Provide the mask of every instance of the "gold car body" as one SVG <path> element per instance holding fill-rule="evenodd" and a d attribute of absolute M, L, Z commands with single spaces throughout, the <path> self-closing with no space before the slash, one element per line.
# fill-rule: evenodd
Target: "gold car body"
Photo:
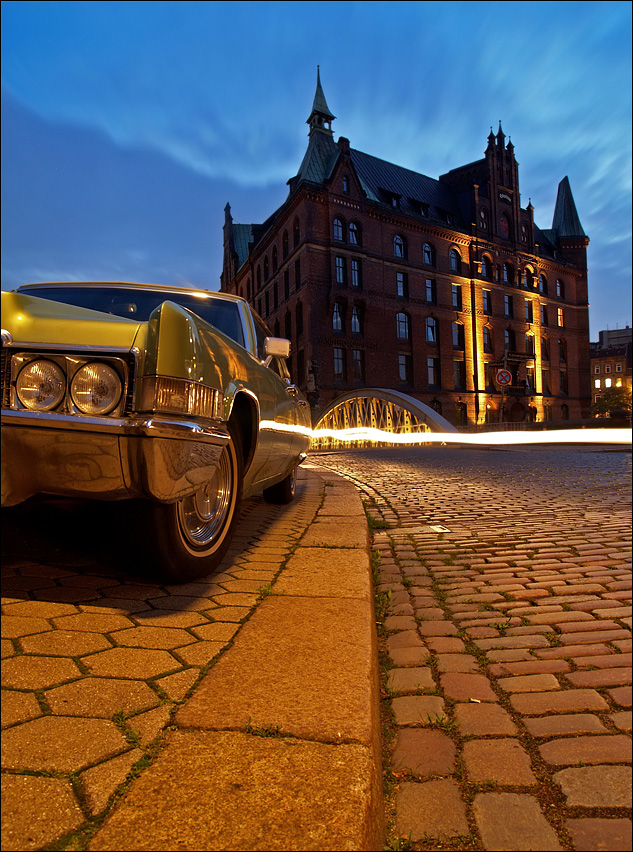
<path fill-rule="evenodd" d="M 238 422 L 244 454 L 244 497 L 282 481 L 304 457 L 309 441 L 310 414 L 307 403 L 291 383 L 282 357 L 266 356 L 265 326 L 244 300 L 224 294 L 142 284 L 83 282 L 69 284 L 28 285 L 22 291 L 2 292 L 2 506 L 15 505 L 38 493 L 116 500 L 144 496 L 167 504 L 192 494 L 210 479 L 224 445 L 230 440 L 228 422 L 232 417 Z M 159 304 L 144 322 L 41 297 L 47 288 L 100 287 L 156 295 Z M 108 365 L 121 378 L 121 396 L 115 407 L 103 416 L 88 415 L 77 408 L 71 389 L 73 378 L 82 367 L 95 362 Z M 29 410 L 21 401 L 16 387 L 21 370 L 36 358 L 51 361 L 63 372 L 67 386 L 62 401 L 52 410 Z M 177 302 L 184 294 L 198 298 L 201 305 L 210 299 L 231 303 L 241 325 L 241 344 Z"/>

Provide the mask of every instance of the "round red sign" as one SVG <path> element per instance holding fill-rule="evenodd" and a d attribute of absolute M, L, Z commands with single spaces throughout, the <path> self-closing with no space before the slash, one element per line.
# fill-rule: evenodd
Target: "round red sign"
<path fill-rule="evenodd" d="M 510 385 L 512 380 L 512 375 L 510 371 L 505 369 L 499 369 L 496 375 L 496 381 L 498 385 L 505 386 Z"/>

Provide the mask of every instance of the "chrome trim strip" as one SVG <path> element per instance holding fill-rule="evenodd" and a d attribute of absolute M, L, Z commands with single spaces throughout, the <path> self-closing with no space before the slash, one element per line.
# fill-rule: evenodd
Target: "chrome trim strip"
<path fill-rule="evenodd" d="M 118 356 L 123 355 L 132 355 L 136 358 L 139 354 L 139 350 L 136 346 L 128 347 L 115 347 L 105 346 L 70 344 L 61 344 L 57 345 L 32 342 L 24 342 L 11 339 L 5 343 L 4 336 L 2 340 L 3 345 L 26 350 L 35 350 L 40 351 L 44 354 L 63 354 L 67 352 L 85 354 L 87 358 L 93 356 L 93 354 Z M 2 335 L 8 334 L 11 337 L 10 333 L 3 330 Z"/>

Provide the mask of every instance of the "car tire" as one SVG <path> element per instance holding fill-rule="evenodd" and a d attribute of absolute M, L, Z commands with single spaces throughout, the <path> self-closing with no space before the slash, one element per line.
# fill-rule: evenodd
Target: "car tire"
<path fill-rule="evenodd" d="M 282 504 L 289 504 L 294 498 L 296 486 L 296 477 L 297 469 L 295 466 L 290 473 L 282 480 L 278 483 L 268 488 L 264 489 L 263 494 L 264 499 L 269 503 Z"/>
<path fill-rule="evenodd" d="M 228 427 L 230 439 L 223 450 L 214 477 L 205 488 L 172 504 L 149 503 L 151 521 L 149 546 L 154 560 L 154 566 L 159 568 L 162 578 L 173 583 L 181 583 L 205 576 L 215 571 L 222 560 L 231 542 L 241 503 L 243 480 L 243 464 L 241 443 L 238 429 L 230 421 Z"/>

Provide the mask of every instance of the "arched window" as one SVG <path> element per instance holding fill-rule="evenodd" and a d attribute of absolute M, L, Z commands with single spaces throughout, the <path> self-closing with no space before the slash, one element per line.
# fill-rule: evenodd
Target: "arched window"
<path fill-rule="evenodd" d="M 401 340 L 410 340 L 410 320 L 409 315 L 403 312 L 396 313 L 397 331 L 397 338 Z"/>
<path fill-rule="evenodd" d="M 425 324 L 426 332 L 426 341 L 429 343 L 437 344 L 439 340 L 439 333 L 438 322 L 435 318 L 431 317 L 427 317 Z"/>
<path fill-rule="evenodd" d="M 300 227 L 298 218 L 295 218 L 293 226 L 293 244 L 295 248 L 298 246 L 301 238 L 300 231 Z"/>
<path fill-rule="evenodd" d="M 558 278 L 556 281 L 556 296 L 561 299 L 565 299 L 565 289 L 564 282 Z"/>
<path fill-rule="evenodd" d="M 301 336 L 303 333 L 303 307 L 301 301 L 298 301 L 296 305 L 295 312 L 295 325 L 297 337 Z"/>
<path fill-rule="evenodd" d="M 357 223 L 353 222 L 349 224 L 349 243 L 353 245 L 361 245 L 360 233 L 360 229 Z"/>
<path fill-rule="evenodd" d="M 481 275 L 483 279 L 491 280 L 492 276 L 492 265 L 491 261 L 489 257 L 483 254 L 481 264 Z"/>
<path fill-rule="evenodd" d="M 534 275 L 533 271 L 531 267 L 527 266 L 524 271 L 523 280 L 523 285 L 525 289 L 529 289 L 533 287 L 534 281 Z"/>
<path fill-rule="evenodd" d="M 273 273 L 277 271 L 278 265 L 278 255 L 277 248 L 275 245 L 272 250 L 272 267 Z"/>
<path fill-rule="evenodd" d="M 452 322 L 452 336 L 453 348 L 463 350 L 465 341 L 464 334 L 464 324 L 457 322 Z"/>
<path fill-rule="evenodd" d="M 526 332 L 525 337 L 525 353 L 529 355 L 535 355 L 535 344 L 534 335 Z"/>
<path fill-rule="evenodd" d="M 261 273 L 261 266 L 258 264 L 256 272 L 257 288 L 259 289 L 261 286 L 261 280 L 262 282 Z"/>
<path fill-rule="evenodd" d="M 332 327 L 333 331 L 341 332 L 343 329 L 343 322 L 342 311 L 341 306 L 339 302 L 335 302 L 333 308 Z"/>
<path fill-rule="evenodd" d="M 393 240 L 394 250 L 394 256 L 401 258 L 406 258 L 406 243 L 400 234 L 395 235 Z"/>
<path fill-rule="evenodd" d="M 289 251 L 289 244 L 288 231 L 284 230 L 282 238 L 282 255 L 284 259 L 287 258 Z"/>
<path fill-rule="evenodd" d="M 505 262 L 503 265 L 503 281 L 505 284 L 512 285 L 514 284 L 514 269 L 509 263 Z"/>
<path fill-rule="evenodd" d="M 461 257 L 458 251 L 454 248 L 450 250 L 449 255 L 450 270 L 454 272 L 461 273 Z"/>
<path fill-rule="evenodd" d="M 340 241 L 344 241 L 344 234 L 343 223 L 341 219 L 337 217 L 333 221 L 333 236 L 335 240 Z"/>
<path fill-rule="evenodd" d="M 434 246 L 428 243 L 424 243 L 423 248 L 423 260 L 424 264 L 435 267 L 436 262 L 436 255 Z"/>
<path fill-rule="evenodd" d="M 362 334 L 362 324 L 360 312 L 358 306 L 353 306 L 352 310 L 351 319 L 351 330 L 353 334 Z"/>
<path fill-rule="evenodd" d="M 547 280 L 544 274 L 540 274 L 538 281 L 538 288 L 540 293 L 547 294 L 548 288 Z"/>
<path fill-rule="evenodd" d="M 484 326 L 482 330 L 483 344 L 483 351 L 486 353 L 493 353 L 493 346 L 492 329 L 488 326 Z"/>
<path fill-rule="evenodd" d="M 267 281 L 269 277 L 269 262 L 267 254 L 264 259 L 264 281 Z"/>

